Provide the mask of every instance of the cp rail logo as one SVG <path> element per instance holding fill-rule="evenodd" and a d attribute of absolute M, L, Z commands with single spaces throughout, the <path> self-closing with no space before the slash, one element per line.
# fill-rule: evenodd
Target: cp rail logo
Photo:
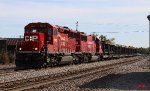
<path fill-rule="evenodd" d="M 38 36 L 25 36 L 25 41 L 34 41 L 38 39 Z"/>

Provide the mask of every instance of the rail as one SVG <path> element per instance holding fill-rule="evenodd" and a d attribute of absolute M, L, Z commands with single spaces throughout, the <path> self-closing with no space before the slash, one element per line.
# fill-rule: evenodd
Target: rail
<path fill-rule="evenodd" d="M 129 60 L 125 61 L 112 64 L 110 64 L 102 66 L 95 67 L 89 68 L 78 70 L 76 70 L 65 72 L 60 73 L 51 75 L 46 75 L 32 78 L 20 80 L 10 82 L 2 83 L 0 85 L 0 90 L 6 91 L 9 90 L 16 90 L 16 91 L 29 89 L 34 88 L 36 88 L 42 85 L 53 83 L 58 81 L 70 79 L 83 76 L 87 76 L 91 74 L 94 74 L 100 72 L 107 72 L 107 71 L 115 68 L 118 67 L 129 64 L 139 61 L 140 61 L 139 57 L 138 59 Z"/>

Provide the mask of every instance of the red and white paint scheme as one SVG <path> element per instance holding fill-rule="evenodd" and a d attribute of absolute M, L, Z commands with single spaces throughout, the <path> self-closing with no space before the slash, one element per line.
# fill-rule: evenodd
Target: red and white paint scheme
<path fill-rule="evenodd" d="M 119 54 L 120 57 L 120 52 L 125 53 L 123 54 L 128 54 L 128 51 L 121 50 L 117 50 L 122 47 L 118 47 L 114 45 L 108 45 L 104 43 L 102 44 L 100 40 L 93 35 L 87 35 L 86 33 L 75 30 L 73 30 L 67 27 L 57 26 L 59 25 L 53 25 L 48 23 L 44 23 L 38 22 L 36 23 L 29 23 L 29 24 L 25 26 L 24 39 L 24 41 L 18 42 L 17 45 L 16 59 L 15 60 L 16 66 L 17 68 L 24 67 L 30 67 L 53 66 L 62 64 L 67 63 L 73 63 L 77 64 L 78 63 L 87 62 L 95 60 L 99 60 L 103 59 L 104 56 L 102 55 L 108 54 L 110 57 L 110 55 Z M 121 48 L 124 49 L 130 49 L 128 48 Z M 135 50 L 131 50 L 134 52 L 135 52 Z"/>
<path fill-rule="evenodd" d="M 81 32 L 74 30 L 70 29 L 67 27 L 65 27 L 54 25 L 47 23 L 42 23 L 39 22 L 35 23 L 29 23 L 26 27 L 25 25 L 24 41 L 18 42 L 17 45 L 16 64 L 17 67 L 23 67 L 38 66 L 53 65 L 58 65 L 62 63 L 69 63 L 67 62 L 74 63 L 79 63 L 92 60 L 93 57 L 98 56 L 95 58 L 99 59 L 102 54 L 102 51 L 101 53 L 99 52 L 100 48 L 100 41 L 97 41 L 95 37 L 91 35 L 87 35 L 83 32 Z"/>

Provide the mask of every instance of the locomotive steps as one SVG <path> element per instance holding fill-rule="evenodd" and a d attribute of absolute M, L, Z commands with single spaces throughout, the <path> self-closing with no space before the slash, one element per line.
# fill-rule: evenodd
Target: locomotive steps
<path fill-rule="evenodd" d="M 104 74 L 108 73 L 106 72 L 108 71 L 117 67 L 118 67 L 129 64 L 139 61 L 143 58 L 141 57 L 135 57 L 131 58 L 126 58 L 117 60 L 113 60 L 108 62 L 101 63 L 101 62 L 92 63 L 88 64 L 74 65 L 70 67 L 53 68 L 51 69 L 43 69 L 39 71 L 33 71 L 33 69 L 30 73 L 30 71 L 27 73 L 20 73 L 22 72 L 16 73 L 15 72 L 14 77 L 10 78 L 12 77 L 10 75 L 4 76 L 0 76 L 0 90 L 23 90 L 27 89 L 36 88 L 42 85 L 43 85 L 56 82 L 63 80 L 70 79 L 83 76 L 87 76 L 91 74 L 94 74 L 100 72 Z M 2 82 L 2 80 L 4 77 L 5 79 Z M 35 74 L 38 74 L 38 76 L 35 76 Z M 30 74 L 30 78 L 29 76 Z"/>

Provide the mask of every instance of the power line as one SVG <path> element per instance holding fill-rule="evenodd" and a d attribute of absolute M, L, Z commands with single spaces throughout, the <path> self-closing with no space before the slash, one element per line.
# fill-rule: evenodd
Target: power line
<path fill-rule="evenodd" d="M 91 32 L 94 33 L 140 33 L 149 32 L 147 31 L 131 31 L 125 32 L 127 31 L 123 32 L 122 31 L 120 32 L 112 31 L 108 31 L 106 32 Z"/>

